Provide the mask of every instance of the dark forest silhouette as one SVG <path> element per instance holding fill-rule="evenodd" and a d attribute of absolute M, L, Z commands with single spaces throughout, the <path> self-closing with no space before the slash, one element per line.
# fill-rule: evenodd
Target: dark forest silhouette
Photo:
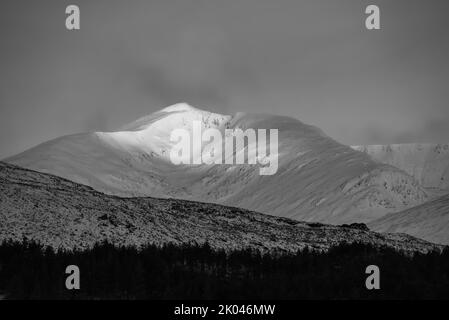
<path fill-rule="evenodd" d="M 248 250 L 227 252 L 213 250 L 207 245 L 187 245 L 181 246 L 167 245 L 161 248 L 150 245 L 141 249 L 117 247 L 107 243 L 100 244 L 89 250 L 78 252 L 55 252 L 49 248 L 43 248 L 34 242 L 5 242 L 0 247 L 0 293 L 11 299 L 354 299 L 447 299 L 449 295 L 449 250 L 408 256 L 389 248 L 378 248 L 368 245 L 354 244 L 337 246 L 326 252 L 313 252 L 306 249 L 295 254 L 273 256 Z M 73 263 L 81 269 L 81 290 L 70 290 L 65 289 L 65 268 Z M 372 264 L 379 266 L 381 273 L 381 290 L 367 290 L 365 286 L 365 268 Z"/>

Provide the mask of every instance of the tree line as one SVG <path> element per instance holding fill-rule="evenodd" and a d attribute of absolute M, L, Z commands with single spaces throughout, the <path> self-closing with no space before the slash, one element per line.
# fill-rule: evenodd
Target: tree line
<path fill-rule="evenodd" d="M 105 242 L 84 251 L 57 251 L 26 240 L 22 242 L 5 242 L 0 245 L 0 293 L 11 299 L 297 299 L 447 299 L 449 295 L 449 250 L 409 256 L 386 247 L 381 248 L 365 244 L 341 244 L 324 253 L 305 249 L 293 254 L 278 255 L 266 254 L 251 250 L 236 250 L 228 252 L 213 250 L 207 243 L 202 245 L 167 245 L 160 247 L 149 245 L 139 249 L 131 247 L 118 247 Z M 367 265 L 377 265 L 380 270 L 380 290 L 366 290 L 365 281 L 368 276 L 365 272 Z M 68 265 L 77 265 L 80 270 L 80 290 L 67 290 L 65 283 L 67 276 L 65 270 Z"/>

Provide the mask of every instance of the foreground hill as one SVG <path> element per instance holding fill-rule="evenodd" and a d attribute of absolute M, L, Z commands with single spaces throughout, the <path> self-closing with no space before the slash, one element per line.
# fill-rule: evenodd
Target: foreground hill
<path fill-rule="evenodd" d="M 356 146 L 352 147 L 356 150 L 364 152 L 376 160 L 396 167 L 405 171 L 417 179 L 424 187 L 449 193 L 449 144 L 394 144 L 392 145 L 376 145 Z"/>
<path fill-rule="evenodd" d="M 441 248 L 433 244 L 404 234 L 381 234 L 352 227 L 334 226 L 302 222 L 262 214 L 241 209 L 218 205 L 171 199 L 141 198 L 122 198 L 101 193 L 90 188 L 52 175 L 40 173 L 0 162 L 0 241 L 29 239 L 55 248 L 76 249 L 90 248 L 96 243 L 106 240 L 115 245 L 126 245 L 139 247 L 146 244 L 155 244 L 208 243 L 214 248 L 229 249 L 238 249 L 251 248 L 263 251 L 286 251 L 291 252 L 306 247 L 325 250 L 338 244 L 356 242 L 378 246 L 386 246 L 409 252 L 416 251 L 425 252 Z"/>
<path fill-rule="evenodd" d="M 113 195 L 131 197 L 151 196 L 156 197 L 167 197 L 228 205 L 299 220 L 337 224 L 372 221 L 389 212 L 396 212 L 428 200 L 427 194 L 413 177 L 394 167 L 372 160 L 368 155 L 354 150 L 331 139 L 319 129 L 291 118 L 276 116 L 238 113 L 234 116 L 222 115 L 200 110 L 185 104 L 177 104 L 140 119 L 116 132 L 99 132 L 66 136 L 47 142 L 4 161 L 23 167 L 60 176 L 82 184 L 88 185 L 99 191 Z M 192 123 L 195 119 L 202 121 L 202 129 L 217 128 L 222 132 L 226 129 L 279 129 L 278 168 L 276 174 L 262 177 L 259 173 L 259 165 L 189 165 L 175 166 L 169 160 L 170 150 L 173 144 L 169 138 L 172 130 L 182 128 L 192 132 Z M 253 143 L 235 151 L 254 153 L 256 149 Z"/>
<path fill-rule="evenodd" d="M 381 232 L 403 232 L 429 241 L 449 245 L 449 195 L 445 195 L 413 208 L 411 208 L 402 212 L 389 214 L 381 218 L 370 223 L 369 225 L 373 230 Z"/>

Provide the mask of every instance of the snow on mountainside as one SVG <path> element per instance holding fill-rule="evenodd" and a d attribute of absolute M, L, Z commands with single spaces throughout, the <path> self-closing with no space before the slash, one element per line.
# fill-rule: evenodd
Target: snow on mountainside
<path fill-rule="evenodd" d="M 268 115 L 238 113 L 233 116 L 220 115 L 197 109 L 185 104 L 177 104 L 138 120 L 117 132 L 98 132 L 65 136 L 45 143 L 6 160 L 10 163 L 35 170 L 54 174 L 92 187 L 104 193 L 122 196 L 141 196 L 168 197 L 229 205 L 299 220 L 324 222 L 335 224 L 372 221 L 389 212 L 399 211 L 427 200 L 427 194 L 413 177 L 394 167 L 374 161 L 367 155 L 340 144 L 324 134 L 321 130 L 292 118 Z M 202 120 L 202 128 L 216 128 L 224 132 L 225 128 L 279 129 L 279 167 L 277 173 L 271 176 L 259 176 L 259 165 L 173 165 L 169 160 L 169 153 L 173 143 L 168 140 L 173 129 L 182 128 L 191 131 L 193 120 Z M 248 152 L 254 152 L 254 145 L 248 145 Z"/>
<path fill-rule="evenodd" d="M 370 228 L 379 232 L 403 232 L 435 243 L 439 243 L 449 245 L 449 195 L 445 195 L 436 199 L 427 202 L 423 204 L 409 209 L 402 212 L 389 214 L 379 219 L 369 223 Z"/>
<path fill-rule="evenodd" d="M 364 152 L 371 156 L 375 160 L 400 168 L 416 178 L 425 188 L 440 189 L 445 190 L 449 192 L 449 144 L 394 144 L 392 145 L 378 145 L 356 146 L 352 147 L 356 150 Z"/>
<path fill-rule="evenodd" d="M 319 250 L 325 250 L 338 244 L 356 242 L 380 246 L 388 246 L 407 253 L 436 251 L 440 251 L 443 247 L 402 234 L 381 234 L 365 230 L 356 226 L 335 226 L 294 221 L 289 219 L 271 216 L 236 208 L 218 205 L 171 199 L 141 198 L 122 198 L 103 194 L 91 188 L 51 175 L 32 171 L 0 162 L 0 242 L 10 240 L 20 241 L 24 239 L 33 240 L 56 249 L 85 249 L 105 240 L 116 245 L 139 246 L 150 243 L 158 245 L 169 243 L 179 244 L 188 243 L 202 244 L 207 241 L 213 248 L 229 250 L 250 248 L 264 252 L 295 252 L 306 247 Z"/>

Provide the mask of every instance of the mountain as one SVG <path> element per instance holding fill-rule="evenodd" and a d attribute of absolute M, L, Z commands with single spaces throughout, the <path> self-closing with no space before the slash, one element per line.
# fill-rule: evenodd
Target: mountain
<path fill-rule="evenodd" d="M 449 144 L 415 144 L 410 144 L 375 145 L 357 146 L 353 146 L 355 150 L 365 152 L 375 160 L 397 167 L 405 171 L 414 177 L 425 187 L 440 193 L 449 193 Z"/>
<path fill-rule="evenodd" d="M 405 210 L 401 212 L 390 213 L 369 223 L 371 229 L 381 232 L 403 232 L 430 241 L 438 243 L 449 244 L 449 144 L 395 144 L 391 145 L 377 145 L 355 146 L 353 148 L 369 155 L 373 160 L 394 166 L 406 172 L 416 178 L 427 191 L 430 196 L 429 200 L 420 205 Z"/>
<path fill-rule="evenodd" d="M 91 187 L 107 194 L 130 197 L 148 196 L 199 201 L 233 206 L 293 219 L 336 224 L 371 221 L 391 212 L 395 212 L 422 203 L 428 199 L 427 193 L 415 179 L 400 169 L 372 160 L 369 156 L 337 142 L 326 135 L 319 129 L 292 118 L 270 115 L 238 113 L 232 116 L 212 113 L 181 103 L 166 108 L 142 118 L 124 127 L 120 131 L 86 133 L 66 136 L 47 142 L 4 161 L 38 171 L 53 174 Z M 176 166 L 169 161 L 169 155 L 174 143 L 170 141 L 170 133 L 175 129 L 184 129 L 192 133 L 192 122 L 201 121 L 201 129 L 215 128 L 224 133 L 226 129 L 278 129 L 279 135 L 278 152 L 278 169 L 275 175 L 259 175 L 260 165 L 211 165 L 201 164 Z M 252 155 L 255 151 L 255 144 L 241 146 L 235 153 L 247 151 Z M 192 157 L 198 157 L 198 150 Z"/>
<path fill-rule="evenodd" d="M 369 231 L 359 226 L 334 226 L 315 223 L 300 222 L 241 209 L 219 205 L 171 199 L 143 198 L 122 198 L 101 193 L 89 187 L 52 175 L 37 172 L 0 162 L 0 242 L 10 240 L 20 241 L 24 239 L 31 240 L 56 249 L 85 249 L 105 240 L 118 246 L 122 245 L 139 247 L 149 243 L 159 245 L 168 243 L 181 244 L 194 243 L 201 244 L 207 242 L 213 247 L 227 250 L 249 248 L 266 252 L 294 252 L 305 247 L 320 250 L 326 250 L 333 246 L 343 243 L 359 242 L 376 246 L 388 246 L 407 253 L 440 250 L 444 247 L 403 234 L 381 234 Z"/>
<path fill-rule="evenodd" d="M 420 205 L 401 212 L 388 214 L 381 218 L 369 223 L 369 227 L 374 230 L 380 232 L 401 232 L 433 242 L 449 245 L 449 194 L 437 198 Z"/>

